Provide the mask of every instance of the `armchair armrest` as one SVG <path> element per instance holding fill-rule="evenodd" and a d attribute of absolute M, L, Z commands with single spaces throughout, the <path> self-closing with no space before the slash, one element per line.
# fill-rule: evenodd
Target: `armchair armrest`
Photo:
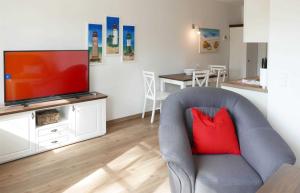
<path fill-rule="evenodd" d="M 263 127 L 260 127 L 248 129 L 244 129 L 244 131 L 240 133 L 240 144 L 242 152 L 242 155 L 255 170 L 259 173 L 261 177 L 264 182 L 280 168 L 282 164 L 288 163 L 289 164 L 294 164 L 296 159 L 294 154 L 286 143 L 276 131 L 271 128 L 271 126 L 267 126 Z"/>
<path fill-rule="evenodd" d="M 185 124 L 184 115 L 184 110 L 180 106 L 180 104 L 172 103 L 171 105 L 167 100 L 164 104 L 162 110 L 160 122 L 159 133 L 159 138 L 160 148 L 163 159 L 167 161 L 169 169 L 170 177 L 175 178 L 175 180 L 180 182 L 179 184 L 178 182 L 176 187 L 174 184 L 173 188 L 175 187 L 176 191 L 173 189 L 173 192 L 184 192 L 185 193 L 194 192 L 195 175 L 195 171 L 193 158 Z M 177 186 L 181 183 L 181 187 Z"/>
<path fill-rule="evenodd" d="M 243 97 L 237 100 L 232 110 L 234 117 L 235 122 L 238 132 L 238 136 L 242 155 L 247 161 L 256 171 L 261 177 L 264 182 L 275 172 L 277 171 L 282 164 L 286 163 L 291 164 L 295 164 L 295 156 L 292 151 L 287 144 L 275 130 L 271 126 L 267 120 L 263 115 L 250 101 Z"/>

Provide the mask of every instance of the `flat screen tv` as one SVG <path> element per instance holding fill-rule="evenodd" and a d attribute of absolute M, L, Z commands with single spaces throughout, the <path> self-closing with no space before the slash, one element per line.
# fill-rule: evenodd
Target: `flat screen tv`
<path fill-rule="evenodd" d="M 88 93 L 89 91 L 89 73 L 88 50 L 62 50 L 60 51 L 57 50 L 53 51 L 4 51 L 4 73 L 5 105 L 24 104 L 66 97 Z"/>

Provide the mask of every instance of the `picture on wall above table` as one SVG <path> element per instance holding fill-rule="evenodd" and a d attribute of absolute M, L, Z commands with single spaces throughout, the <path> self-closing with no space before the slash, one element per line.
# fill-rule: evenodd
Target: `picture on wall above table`
<path fill-rule="evenodd" d="M 200 34 L 199 51 L 201 53 L 213 53 L 217 52 L 220 46 L 220 30 L 218 29 L 212 29 L 204 28 L 200 28 Z"/>
<path fill-rule="evenodd" d="M 98 24 L 89 24 L 88 27 L 88 43 L 89 59 L 89 63 L 93 65 L 102 63 L 102 25 Z"/>
<path fill-rule="evenodd" d="M 135 26 L 123 26 L 123 61 L 134 61 L 135 59 Z"/>
<path fill-rule="evenodd" d="M 107 24 L 107 31 L 106 44 L 107 44 L 106 48 L 106 52 L 108 55 L 112 55 L 119 54 L 119 46 L 120 48 L 119 39 L 119 23 L 120 21 L 118 17 L 107 17 L 106 26 Z"/>

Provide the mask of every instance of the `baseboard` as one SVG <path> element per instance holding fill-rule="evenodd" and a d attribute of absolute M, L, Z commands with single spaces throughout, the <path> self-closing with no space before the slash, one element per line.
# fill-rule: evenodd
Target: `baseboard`
<path fill-rule="evenodd" d="M 109 127 L 116 124 L 123 122 L 129 121 L 135 119 L 140 118 L 142 117 L 142 113 L 140 113 L 138 114 L 132 115 L 121 118 L 115 119 L 108 121 L 107 122 L 107 127 Z M 145 117 L 150 117 L 152 112 L 153 111 L 147 111 L 149 112 L 145 112 Z M 155 114 L 158 115 L 160 114 L 160 110 L 156 110 Z"/>

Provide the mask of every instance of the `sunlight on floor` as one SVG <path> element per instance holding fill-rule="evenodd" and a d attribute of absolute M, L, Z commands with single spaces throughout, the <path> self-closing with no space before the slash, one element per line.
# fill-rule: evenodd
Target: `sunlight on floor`
<path fill-rule="evenodd" d="M 168 177 L 166 176 L 166 172 L 161 172 L 165 167 L 165 163 L 161 161 L 160 155 L 157 151 L 153 150 L 151 146 L 145 142 L 141 142 L 141 143 L 133 147 L 129 150 L 113 160 L 108 163 L 103 167 L 97 170 L 88 176 L 84 178 L 63 192 L 66 193 L 73 193 L 73 192 L 90 193 L 98 192 L 105 193 L 126 193 L 139 192 L 168 193 L 169 191 L 168 187 L 169 187 Z M 151 189 L 146 185 L 151 184 Z M 157 179 L 161 179 L 158 183 Z"/>
<path fill-rule="evenodd" d="M 77 192 L 81 190 L 82 191 L 86 192 L 90 192 L 92 190 L 97 187 L 97 185 L 105 182 L 105 180 L 109 178 L 109 176 L 103 169 L 99 169 L 90 175 L 80 181 L 65 191 L 65 193 L 72 193 L 77 191 Z"/>
<path fill-rule="evenodd" d="M 159 186 L 153 193 L 167 193 L 169 189 L 168 190 L 169 184 L 169 179 L 167 179 L 169 178 L 165 179 L 163 183 L 160 185 Z"/>
<path fill-rule="evenodd" d="M 124 168 L 129 166 L 129 165 L 137 160 L 143 155 L 143 151 L 140 147 L 136 146 L 137 147 L 134 147 L 109 163 L 106 165 L 110 168 L 115 171 L 118 171 L 124 169 Z"/>

